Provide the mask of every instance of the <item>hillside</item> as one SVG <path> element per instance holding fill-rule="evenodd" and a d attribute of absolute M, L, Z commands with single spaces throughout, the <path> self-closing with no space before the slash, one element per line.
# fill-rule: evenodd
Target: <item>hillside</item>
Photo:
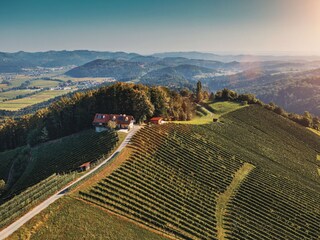
<path fill-rule="evenodd" d="M 203 59 L 208 60 L 225 62 L 238 61 L 242 62 L 251 61 L 299 61 L 307 59 L 310 60 L 319 60 L 319 57 L 315 56 L 288 56 L 266 55 L 259 55 L 241 54 L 237 55 L 233 54 L 219 54 L 203 52 L 198 52 L 195 51 L 191 52 L 170 52 L 156 53 L 152 55 L 152 56 L 160 58 L 173 57 L 180 57 L 192 59 Z"/>
<path fill-rule="evenodd" d="M 54 174 L 62 174 L 77 170 L 80 165 L 90 161 L 95 162 L 104 155 L 107 155 L 116 145 L 119 138 L 115 132 L 107 132 L 97 133 L 90 129 L 73 135 L 32 147 L 23 147 L 0 153 L 0 179 L 3 179 L 7 183 L 6 190 L 0 196 L 0 201 L 5 197 L 11 196 L 18 193 L 35 184 L 45 179 Z"/>
<path fill-rule="evenodd" d="M 59 51 L 37 52 L 31 53 L 22 51 L 14 53 L 8 53 L 0 52 L 0 73 L 2 72 L 6 73 L 7 72 L 21 72 L 23 68 L 28 68 L 40 66 L 41 67 L 59 67 L 69 65 L 81 65 L 94 60 L 99 59 L 128 59 L 140 56 L 139 54 L 133 54 L 121 52 L 102 52 L 83 50 L 77 50 L 75 51 Z"/>
<path fill-rule="evenodd" d="M 129 79 L 134 79 L 142 75 L 145 70 L 143 64 L 137 62 L 133 62 L 121 60 L 103 60 L 99 59 L 88 63 L 83 65 L 84 66 L 77 67 L 67 72 L 66 71 L 66 75 L 73 77 L 112 77 L 118 80 L 126 79 L 131 80 Z"/>
<path fill-rule="evenodd" d="M 110 174 L 106 174 L 105 178 L 92 182 L 92 186 L 81 188 L 79 193 L 70 194 L 72 198 L 80 198 L 89 204 L 88 208 L 107 209 L 106 217 L 112 212 L 138 223 L 168 234 L 179 239 L 318 239 L 320 219 L 320 181 L 318 171 L 320 164 L 316 157 L 320 149 L 320 138 L 310 131 L 280 116 L 257 105 L 253 105 L 235 110 L 220 117 L 219 122 L 201 125 L 179 124 L 169 124 L 147 127 L 139 131 L 134 137 L 123 163 Z M 54 223 L 62 219 L 71 219 L 79 213 L 76 211 L 66 216 L 46 213 L 45 229 L 54 229 Z M 45 234 L 43 226 L 35 229 L 36 221 L 26 226 L 23 231 L 33 228 L 35 234 L 41 233 Z M 90 228 L 94 226 L 88 222 L 86 226 Z"/>
<path fill-rule="evenodd" d="M 279 63 L 275 65 L 267 66 L 259 66 L 258 63 L 256 68 L 252 68 L 238 73 L 227 76 L 217 76 L 209 78 L 203 80 L 207 85 L 211 91 L 215 91 L 219 89 L 226 88 L 234 90 L 240 93 L 251 93 L 256 95 L 261 100 L 266 103 L 273 102 L 290 112 L 293 112 L 301 114 L 305 111 L 308 111 L 316 115 L 320 115 L 320 108 L 318 104 L 320 100 L 319 91 L 320 87 L 319 84 L 320 80 L 319 76 L 319 62 L 314 62 L 312 63 Z M 316 68 L 312 70 L 308 68 Z"/>

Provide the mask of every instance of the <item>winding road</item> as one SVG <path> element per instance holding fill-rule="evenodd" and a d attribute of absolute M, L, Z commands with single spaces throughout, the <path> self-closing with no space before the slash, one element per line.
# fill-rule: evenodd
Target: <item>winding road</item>
<path fill-rule="evenodd" d="M 141 127 L 139 126 L 135 126 L 128 134 L 124 140 L 121 144 L 112 155 L 107 158 L 94 168 L 70 184 L 63 188 L 55 194 L 47 199 L 24 215 L 20 218 L 7 227 L 3 229 L 0 233 L 0 240 L 2 240 L 8 237 L 17 230 L 24 224 L 50 205 L 51 204 L 68 193 L 69 188 L 88 176 L 102 167 L 111 159 L 116 155 L 120 153 L 127 145 L 130 141 L 132 137 Z"/>

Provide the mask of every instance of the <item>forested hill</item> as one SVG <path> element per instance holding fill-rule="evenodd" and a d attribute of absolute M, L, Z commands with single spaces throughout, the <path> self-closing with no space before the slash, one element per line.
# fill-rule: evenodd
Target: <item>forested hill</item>
<path fill-rule="evenodd" d="M 73 77 L 112 77 L 119 80 L 128 79 L 134 79 L 140 77 L 146 70 L 144 64 L 136 62 L 127 61 L 121 60 L 106 60 L 98 59 L 83 65 L 70 70 L 66 74 Z"/>
<path fill-rule="evenodd" d="M 177 92 L 168 89 L 164 87 L 149 87 L 142 85 L 119 83 L 110 86 L 84 92 L 80 92 L 76 93 L 70 97 L 64 97 L 60 100 L 53 103 L 47 108 L 40 110 L 33 115 L 26 115 L 17 120 L 9 118 L 0 126 L 0 151 L 11 149 L 27 144 L 34 145 L 41 142 L 62 137 L 91 127 L 93 117 L 97 112 L 106 113 L 113 113 L 133 115 L 137 122 L 141 122 L 155 115 L 177 120 L 184 120 L 191 119 L 194 105 L 191 92 L 185 91 L 183 95 Z"/>
<path fill-rule="evenodd" d="M 117 52 L 102 52 L 83 50 L 76 50 L 74 51 L 59 51 L 37 52 L 33 53 L 20 51 L 15 53 L 8 53 L 0 52 L 0 72 L 20 72 L 23 68 L 42 67 L 59 67 L 69 65 L 80 65 L 92 61 L 96 59 L 120 59 L 127 60 L 141 55 L 133 53 Z"/>

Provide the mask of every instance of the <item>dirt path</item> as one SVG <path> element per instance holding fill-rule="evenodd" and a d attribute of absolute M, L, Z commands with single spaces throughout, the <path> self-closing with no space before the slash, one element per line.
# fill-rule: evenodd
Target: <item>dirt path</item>
<path fill-rule="evenodd" d="M 224 217 L 226 210 L 227 204 L 230 199 L 236 192 L 236 191 L 240 186 L 242 182 L 251 171 L 256 167 L 251 164 L 247 163 L 244 163 L 242 167 L 235 173 L 233 179 L 231 183 L 227 188 L 225 192 L 221 193 L 217 199 L 216 215 L 217 223 L 217 236 L 219 240 L 223 240 L 226 239 L 226 233 L 224 227 Z"/>

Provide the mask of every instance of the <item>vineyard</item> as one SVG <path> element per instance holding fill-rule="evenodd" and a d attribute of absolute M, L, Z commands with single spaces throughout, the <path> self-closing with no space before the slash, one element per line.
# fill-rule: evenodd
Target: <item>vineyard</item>
<path fill-rule="evenodd" d="M 194 125 L 169 124 L 144 128 L 134 136 L 130 146 L 133 152 L 125 163 L 110 175 L 87 190 L 80 192 L 80 196 L 85 200 L 134 220 L 150 227 L 170 234 L 180 239 L 262 239 L 320 239 L 320 193 L 317 156 L 320 146 L 319 138 L 311 132 L 290 121 L 259 107 L 254 106 L 240 109 L 222 117 L 220 124 Z M 245 176 L 238 176 L 241 172 L 245 172 Z M 246 172 L 246 166 L 250 166 Z"/>
<path fill-rule="evenodd" d="M 16 149 L 0 153 L 0 159 L 1 159 L 0 163 L 1 167 L 0 168 L 0 179 L 7 181 L 7 180 L 11 167 L 15 160 L 16 159 L 21 155 L 23 148 L 18 148 Z"/>
<path fill-rule="evenodd" d="M 276 172 L 281 175 L 287 175 L 288 178 L 292 178 L 309 184 L 318 185 L 320 179 L 316 169 L 320 166 L 320 161 L 316 160 L 318 151 L 320 153 L 320 140 L 319 136 L 291 121 L 257 106 L 252 106 L 237 110 L 228 114 L 223 117 L 221 125 L 215 124 L 205 125 L 201 126 L 211 133 L 205 136 L 208 140 L 227 149 L 231 153 L 240 155 L 242 159 L 244 159 L 255 165 L 258 165 L 273 172 Z"/>
<path fill-rule="evenodd" d="M 143 129 L 134 136 L 132 144 L 134 151 L 129 160 L 109 176 L 88 191 L 80 193 L 83 198 L 94 203 L 132 218 L 153 228 L 157 228 L 183 239 L 202 239 L 215 238 L 217 234 L 215 211 L 216 198 L 220 193 L 224 192 L 233 179 L 233 174 L 244 164 L 241 160 L 202 138 L 191 126 L 168 124 L 164 126 L 157 126 Z"/>
<path fill-rule="evenodd" d="M 40 201 L 44 200 L 51 195 L 60 189 L 69 182 L 74 179 L 74 174 L 58 175 L 55 174 L 35 185 L 27 189 L 13 198 L 1 205 L 0 206 L 0 217 L 1 215 L 0 224 L 0 229 L 7 225 L 27 211 L 38 204 Z"/>
<path fill-rule="evenodd" d="M 228 239 L 250 239 L 254 240 L 259 239 L 295 239 L 304 240 L 319 239 L 320 235 L 320 192 L 302 185 L 280 176 L 276 176 L 271 173 L 260 168 L 253 171 L 244 182 L 238 192 L 229 203 L 226 220 L 227 230 L 229 235 Z"/>
<path fill-rule="evenodd" d="M 105 155 L 106 157 L 117 144 L 118 138 L 117 133 L 106 131 L 101 133 L 97 133 L 93 130 L 87 130 L 80 133 L 47 143 L 37 146 L 31 149 L 28 164 L 23 173 L 15 183 L 9 190 L 11 194 L 16 194 L 33 185 L 47 178 L 53 174 L 62 174 L 77 170 L 79 166 L 85 162 L 92 162 L 96 161 Z M 0 162 L 2 165 L 2 159 Z"/>

